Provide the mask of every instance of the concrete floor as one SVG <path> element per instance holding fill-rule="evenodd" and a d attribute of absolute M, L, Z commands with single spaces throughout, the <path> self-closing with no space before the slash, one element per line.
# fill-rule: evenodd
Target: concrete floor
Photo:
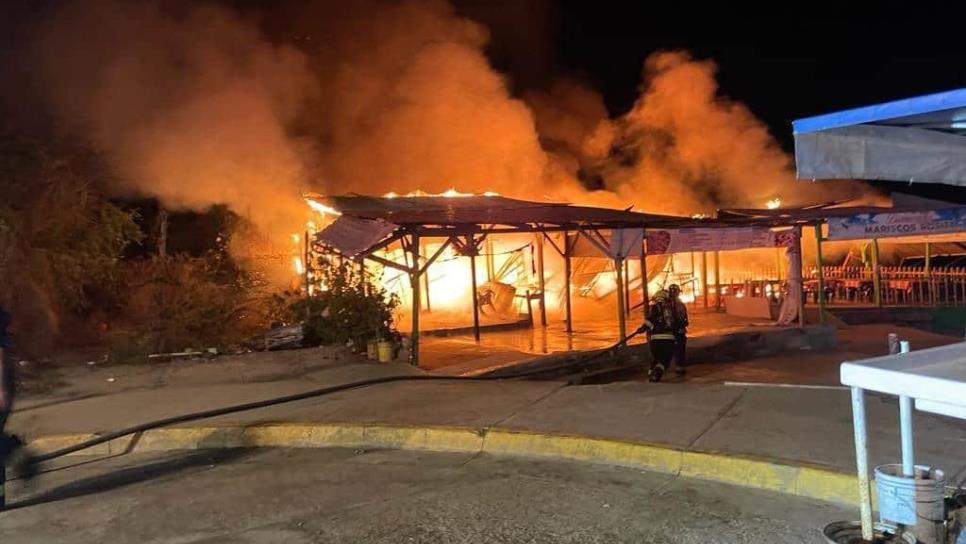
<path fill-rule="evenodd" d="M 36 490 L 30 493 L 12 491 L 12 510 L 0 514 L 0 531 L 4 543 L 76 543 L 80 542 L 145 543 L 307 543 L 311 542 L 386 543 L 490 542 L 495 543 L 741 543 L 774 542 L 821 543 L 820 528 L 830 521 L 855 518 L 856 512 L 820 502 L 623 468 L 478 455 L 421 453 L 387 450 L 361 451 L 333 449 L 329 450 L 234 450 L 173 453 L 157 456 L 129 456 L 65 466 L 43 475 Z"/>
<path fill-rule="evenodd" d="M 590 350 L 610 346 L 618 340 L 618 326 L 616 316 L 609 313 L 575 317 L 573 333 L 568 334 L 561 319 L 551 319 L 547 327 L 520 328 L 511 330 L 483 331 L 478 344 L 470 332 L 441 337 L 428 335 L 421 337 L 420 365 L 423 369 L 453 374 L 485 368 L 494 368 L 518 363 L 550 353 L 578 350 Z M 743 330 L 765 324 L 767 320 L 736 317 L 689 306 L 691 325 L 689 333 L 693 337 L 715 335 Z M 642 324 L 642 314 L 636 310 L 627 320 L 626 329 L 629 334 Z M 645 337 L 641 336 L 631 340 L 631 344 L 643 343 Z"/>

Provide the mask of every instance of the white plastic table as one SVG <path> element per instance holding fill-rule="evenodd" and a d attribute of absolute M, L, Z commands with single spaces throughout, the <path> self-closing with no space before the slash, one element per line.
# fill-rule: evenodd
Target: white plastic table
<path fill-rule="evenodd" d="M 914 475 L 912 408 L 914 400 L 916 409 L 958 418 L 966 419 L 966 342 L 924 350 L 842 363 L 840 371 L 841 384 L 851 387 L 857 470 L 859 482 L 861 521 L 864 539 L 873 540 L 873 524 L 868 462 L 866 420 L 864 398 L 865 390 L 895 395 L 899 397 L 903 473 L 908 476 Z"/>

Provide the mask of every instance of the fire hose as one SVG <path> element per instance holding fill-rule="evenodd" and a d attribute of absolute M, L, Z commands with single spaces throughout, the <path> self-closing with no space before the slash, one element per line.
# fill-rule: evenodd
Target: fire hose
<path fill-rule="evenodd" d="M 100 435 L 94 438 L 57 450 L 33 457 L 31 462 L 38 464 L 102 444 L 123 437 L 167 426 L 297 401 L 324 396 L 340 392 L 389 383 L 411 381 L 482 381 L 509 380 L 529 377 L 547 372 L 546 367 L 507 375 L 493 376 L 451 376 L 421 375 L 389 376 L 336 385 L 288 395 L 164 418 L 132 426 Z M 599 351 L 588 354 L 571 364 L 585 364 L 615 352 L 626 345 L 629 340 L 645 332 L 645 327 L 641 326 L 625 338 Z"/>

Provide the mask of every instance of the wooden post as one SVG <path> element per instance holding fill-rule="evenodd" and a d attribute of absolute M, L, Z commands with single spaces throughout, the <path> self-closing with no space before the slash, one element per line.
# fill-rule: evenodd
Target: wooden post
<path fill-rule="evenodd" d="M 616 279 L 617 287 L 616 291 L 618 306 L 619 328 L 619 337 L 621 342 L 626 341 L 626 316 L 624 300 L 624 287 L 623 268 L 624 260 L 621 256 L 614 259 L 616 274 Z"/>
<path fill-rule="evenodd" d="M 691 285 L 693 297 L 692 298 L 692 304 L 697 307 L 698 300 L 696 295 L 697 289 L 697 282 L 695 277 L 696 273 L 696 267 L 695 254 L 692 250 L 690 253 L 690 260 L 691 268 L 690 266 L 691 278 Z M 675 255 L 671 254 L 671 259 L 673 259 Z"/>
<path fill-rule="evenodd" d="M 410 363 L 414 366 L 419 367 L 419 318 L 421 302 L 419 263 L 419 235 L 414 232 L 411 236 L 410 250 L 412 254 L 412 267 L 410 271 L 410 280 L 412 291 L 412 323 L 410 356 Z"/>
<path fill-rule="evenodd" d="M 492 238 L 487 237 L 486 242 L 486 251 L 485 260 L 487 271 L 487 280 L 493 282 L 495 270 L 495 258 Z"/>
<path fill-rule="evenodd" d="M 541 319 L 541 325 L 547 327 L 546 297 L 545 296 L 545 276 L 544 253 L 544 241 L 542 232 L 537 232 L 536 237 L 537 265 L 538 281 L 538 286 L 540 290 L 540 299 L 539 299 Z"/>
<path fill-rule="evenodd" d="M 708 279 L 707 252 L 703 251 L 701 260 L 702 274 L 702 290 L 704 303 L 704 307 L 706 310 L 709 306 Z"/>
<path fill-rule="evenodd" d="M 477 289 L 476 266 L 476 258 L 478 251 L 477 243 L 472 235 L 467 237 L 467 245 L 470 251 L 472 300 L 473 306 L 473 319 L 474 337 L 475 341 L 480 342 L 479 306 L 479 302 Z"/>
<path fill-rule="evenodd" d="M 430 289 L 429 274 L 427 265 L 427 268 L 423 275 L 422 275 L 424 295 L 425 301 L 425 307 L 427 312 L 431 312 Z M 425 246 L 421 246 L 422 253 L 428 254 L 425 250 Z"/>
<path fill-rule="evenodd" d="M 640 260 L 641 272 L 642 294 L 642 312 L 646 320 L 649 304 L 648 281 L 647 258 L 647 253 L 642 249 Z"/>
<path fill-rule="evenodd" d="M 877 307 L 881 307 L 883 303 L 882 298 L 882 292 L 881 273 L 879 265 L 879 248 L 877 239 L 872 239 L 872 260 L 873 274 L 874 296 L 874 300 Z"/>
<path fill-rule="evenodd" d="M 930 306 L 936 306 L 936 291 L 934 288 L 931 273 L 931 249 L 930 242 L 926 241 L 924 249 L 924 260 L 923 281 L 929 301 Z"/>
<path fill-rule="evenodd" d="M 720 251 L 714 251 L 714 258 L 715 282 L 716 295 L 715 306 L 716 311 L 720 311 L 722 304 L 721 290 L 720 273 Z"/>
<path fill-rule="evenodd" d="M 825 298 L 825 288 L 822 253 L 822 228 L 821 223 L 817 223 L 814 227 L 816 240 L 816 254 L 817 276 L 818 283 L 817 288 L 817 297 L 819 316 L 819 323 L 824 326 L 826 324 L 825 307 L 826 303 Z"/>
<path fill-rule="evenodd" d="M 792 269 L 792 265 L 796 264 L 794 257 L 789 262 L 788 278 L 790 282 L 797 274 L 798 282 L 799 312 L 798 319 L 800 328 L 805 328 L 805 293 L 803 268 L 804 264 L 801 240 L 802 240 L 802 230 L 801 226 L 795 226 L 796 237 L 795 238 L 795 246 L 794 250 L 797 254 L 797 270 Z M 794 296 L 790 292 L 788 296 Z"/>
<path fill-rule="evenodd" d="M 782 251 L 780 247 L 776 247 L 776 277 L 774 278 L 777 282 L 781 282 L 782 276 Z"/>
<path fill-rule="evenodd" d="M 566 319 L 566 332 L 570 334 L 573 330 L 572 325 L 571 277 L 572 273 L 571 258 L 572 247 L 570 243 L 569 230 L 563 230 L 564 237 L 563 241 L 564 247 L 564 284 Z"/>
<path fill-rule="evenodd" d="M 168 212 L 164 207 L 159 205 L 158 220 L 158 230 L 157 251 L 159 257 L 163 258 L 167 257 L 168 218 Z"/>
<path fill-rule="evenodd" d="M 310 251 L 309 233 L 307 229 L 304 233 L 303 271 L 305 291 L 306 297 L 310 296 L 310 260 L 311 256 Z"/>
<path fill-rule="evenodd" d="M 624 294 L 625 306 L 624 304 L 625 316 L 630 314 L 631 301 L 630 300 L 630 283 L 629 262 L 626 258 L 623 261 L 624 289 Z"/>

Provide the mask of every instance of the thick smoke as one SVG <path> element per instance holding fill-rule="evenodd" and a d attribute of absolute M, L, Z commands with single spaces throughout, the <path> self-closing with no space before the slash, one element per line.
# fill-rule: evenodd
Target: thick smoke
<path fill-rule="evenodd" d="M 303 205 L 298 196 L 304 188 L 303 149 L 288 133 L 303 101 L 314 92 L 314 84 L 304 55 L 292 47 L 268 43 L 254 23 L 225 8 L 210 4 L 187 4 L 182 8 L 154 3 L 100 0 L 66 3 L 50 15 L 40 32 L 41 67 L 57 118 L 65 129 L 90 139 L 116 163 L 124 189 L 157 196 L 169 207 L 201 208 L 224 202 L 262 227 L 274 230 L 298 228 Z"/>
<path fill-rule="evenodd" d="M 745 106 L 719 96 L 712 61 L 697 61 L 680 52 L 658 53 L 647 59 L 641 97 L 629 113 L 611 120 L 600 96 L 589 86 L 571 79 L 514 98 L 503 75 L 493 69 L 486 56 L 489 33 L 485 26 L 458 15 L 446 0 L 328 2 L 311 3 L 294 0 L 271 8 L 262 24 L 222 5 L 200 3 L 172 4 L 101 0 L 69 2 L 50 16 L 41 31 L 42 68 L 58 119 L 66 128 L 91 139 L 115 161 L 127 188 L 160 197 L 167 206 L 197 208 L 223 202 L 275 235 L 296 231 L 307 215 L 298 197 L 301 192 L 382 194 L 391 191 L 496 191 L 509 196 L 599 204 L 687 214 L 710 211 L 721 205 L 758 206 L 776 196 L 791 204 L 802 196 L 804 183 L 794 181 L 790 158 Z M 273 28 L 271 41 L 263 29 Z"/>
<path fill-rule="evenodd" d="M 710 212 L 717 206 L 763 207 L 768 200 L 779 197 L 784 205 L 814 203 L 813 187 L 795 180 L 791 157 L 782 150 L 764 125 L 743 104 L 719 95 L 715 77 L 716 65 L 711 61 L 697 61 L 684 52 L 662 52 L 651 55 L 645 63 L 642 93 L 632 110 L 617 121 L 618 128 L 610 157 L 599 166 L 608 188 L 650 210 L 679 213 Z M 856 191 L 855 187 L 841 187 L 825 193 L 827 198 L 841 197 Z M 605 131 L 599 139 L 615 136 Z"/>
<path fill-rule="evenodd" d="M 312 53 L 313 64 L 323 82 L 318 115 L 323 141 L 320 166 L 326 185 L 371 194 L 420 190 L 439 192 L 454 187 L 464 191 L 481 192 L 490 190 L 513 196 L 556 199 L 567 187 L 575 187 L 573 178 L 558 185 L 556 166 L 541 147 L 531 111 L 523 101 L 510 96 L 506 79 L 491 67 L 484 52 L 489 35 L 485 26 L 458 16 L 446 1 L 392 3 L 363 1 L 338 10 L 338 17 L 328 19 L 329 25 L 314 29 L 313 36 L 321 36 L 324 44 Z"/>

